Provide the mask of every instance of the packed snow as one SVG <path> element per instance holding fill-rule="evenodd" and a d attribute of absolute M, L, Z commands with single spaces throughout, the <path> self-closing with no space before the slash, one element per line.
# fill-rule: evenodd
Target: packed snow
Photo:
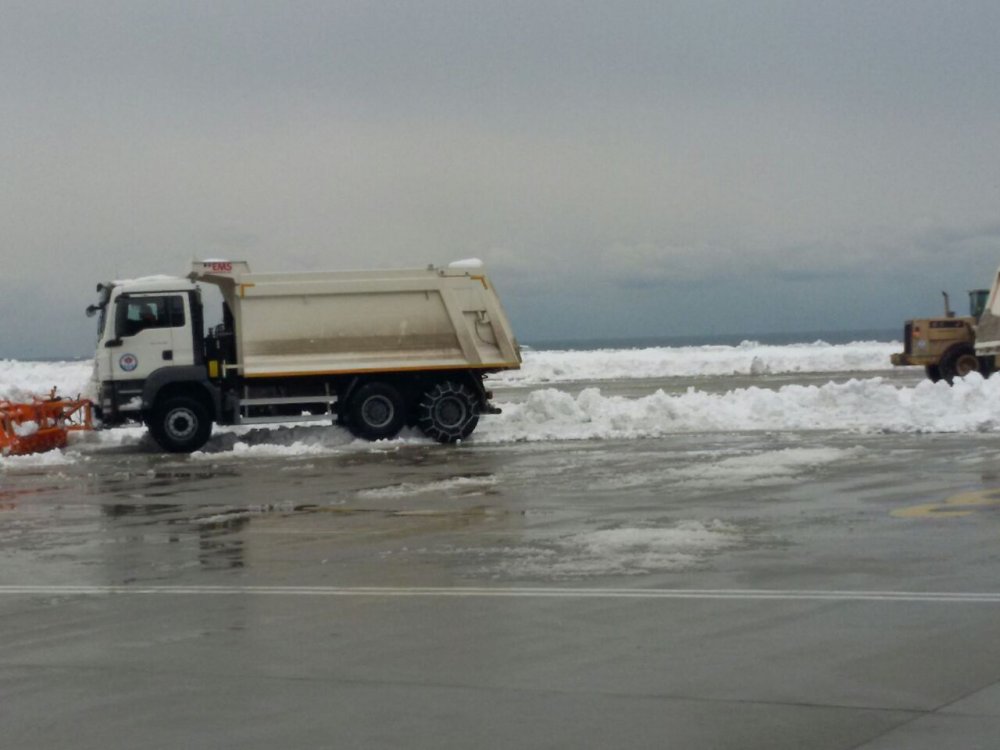
<path fill-rule="evenodd" d="M 474 439 L 491 442 L 542 440 L 625 439 L 657 437 L 680 433 L 765 431 L 776 430 L 838 430 L 862 432 L 978 432 L 1000 430 L 1000 377 L 985 380 L 976 372 L 952 385 L 923 381 L 914 387 L 900 387 L 878 377 L 816 386 L 788 385 L 774 390 L 756 387 L 736 389 L 722 393 L 711 393 L 691 388 L 680 394 L 668 394 L 661 390 L 638 398 L 603 395 L 599 388 L 588 388 L 575 395 L 553 388 L 532 391 L 524 402 L 503 404 L 504 412 L 499 418 L 484 420 Z"/>
<path fill-rule="evenodd" d="M 952 386 L 924 381 L 914 387 L 900 387 L 876 378 L 813 386 L 790 385 L 773 390 L 754 387 L 713 394 L 694 389 L 674 395 L 659 391 L 637 398 L 604 395 L 595 387 L 575 395 L 552 388 L 534 391 L 523 402 L 502 404 L 503 414 L 483 418 L 469 444 L 611 439 L 630 440 L 683 434 L 770 431 L 838 431 L 860 433 L 948 433 L 1000 431 L 1000 377 L 987 380 L 974 373 Z M 345 452 L 391 450 L 401 445 L 430 443 L 415 430 L 405 430 L 397 440 L 373 443 L 356 439 L 340 427 L 302 425 L 293 427 L 218 428 L 204 450 L 193 455 L 191 460 L 206 462 L 261 458 L 300 458 Z M 144 450 L 155 450 L 142 428 L 132 427 L 71 436 L 71 449 L 84 452 L 114 446 L 133 445 Z M 787 464 L 807 463 L 816 457 L 805 450 L 786 454 Z M 737 458 L 716 468 L 743 471 Z M 758 468 L 766 472 L 776 471 L 774 464 Z M 390 494 L 406 488 L 386 488 Z"/>
<path fill-rule="evenodd" d="M 889 355 L 902 349 L 902 344 L 870 341 L 835 345 L 820 341 L 808 344 L 768 345 L 752 341 L 745 341 L 737 346 L 702 346 L 574 351 L 523 351 L 523 368 L 491 376 L 491 383 L 509 386 L 586 381 L 681 377 L 802 373 L 868 372 L 891 369 Z"/>
<path fill-rule="evenodd" d="M 39 424 L 34 421 L 27 421 L 13 424 L 12 427 L 14 434 L 19 437 L 25 437 L 33 435 L 39 431 Z"/>

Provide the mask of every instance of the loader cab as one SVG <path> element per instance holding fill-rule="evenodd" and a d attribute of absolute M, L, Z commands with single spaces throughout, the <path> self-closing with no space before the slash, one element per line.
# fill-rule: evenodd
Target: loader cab
<path fill-rule="evenodd" d="M 970 314 L 978 322 L 985 310 L 990 290 L 985 289 L 969 290 L 970 306 Z"/>

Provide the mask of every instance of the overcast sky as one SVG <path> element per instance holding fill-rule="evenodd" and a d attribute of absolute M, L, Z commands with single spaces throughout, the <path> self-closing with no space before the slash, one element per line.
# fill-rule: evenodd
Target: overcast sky
<path fill-rule="evenodd" d="M 86 355 L 93 345 L 93 321 L 82 316 L 99 279 L 185 271 L 192 257 L 246 258 L 257 271 L 421 266 L 474 256 L 486 260 L 521 340 L 901 327 L 908 315 L 937 313 L 942 288 L 964 309 L 966 289 L 989 285 L 1000 256 L 1000 2 L 843 2 L 574 2 L 458 0 L 454 2 L 185 2 L 0 0 L 0 358 Z"/>

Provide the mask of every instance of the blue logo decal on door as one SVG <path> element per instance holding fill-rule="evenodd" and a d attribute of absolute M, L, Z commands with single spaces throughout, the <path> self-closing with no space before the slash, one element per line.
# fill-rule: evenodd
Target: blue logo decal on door
<path fill-rule="evenodd" d="M 138 366 L 138 359 L 134 354 L 126 353 L 121 356 L 119 360 L 119 365 L 122 370 L 128 372 L 134 371 Z"/>

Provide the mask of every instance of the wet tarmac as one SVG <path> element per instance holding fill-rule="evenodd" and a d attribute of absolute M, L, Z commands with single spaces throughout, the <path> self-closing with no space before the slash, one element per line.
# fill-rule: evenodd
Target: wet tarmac
<path fill-rule="evenodd" d="M 657 439 L 482 445 L 381 444 L 310 455 L 168 457 L 144 447 L 104 447 L 64 465 L 10 468 L 0 474 L 0 708 L 5 748 L 604 748 L 994 748 L 1000 726 L 1000 435 L 773 432 L 686 434 Z"/>

